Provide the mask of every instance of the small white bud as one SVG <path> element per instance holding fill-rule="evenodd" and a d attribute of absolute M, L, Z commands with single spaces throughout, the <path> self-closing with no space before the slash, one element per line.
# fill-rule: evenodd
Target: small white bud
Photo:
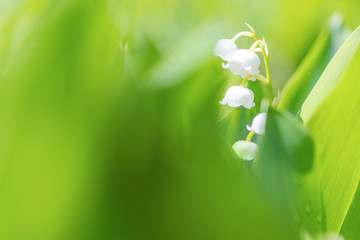
<path fill-rule="evenodd" d="M 258 150 L 258 146 L 256 143 L 244 141 L 242 140 L 237 142 L 232 146 L 232 147 L 236 153 L 241 159 L 249 161 L 250 160 L 252 160 L 256 158 Z"/>
<path fill-rule="evenodd" d="M 247 124 L 247 128 L 249 131 L 253 131 L 257 134 L 260 135 L 264 135 L 265 133 L 265 128 L 267 113 L 260 113 L 253 119 L 251 127 L 248 125 Z"/>
<path fill-rule="evenodd" d="M 236 51 L 235 51 L 229 59 L 228 58 L 229 64 L 229 68 L 232 73 L 236 75 L 240 75 L 243 78 L 247 77 L 251 75 L 259 74 L 260 59 L 253 51 L 246 49 L 240 49 Z M 249 79 L 252 80 L 256 80 L 253 78 Z"/>
<path fill-rule="evenodd" d="M 214 54 L 219 57 L 226 61 L 229 61 L 229 59 L 236 50 L 238 50 L 237 46 L 232 40 L 228 39 L 220 39 L 217 43 L 214 50 Z"/>
<path fill-rule="evenodd" d="M 274 98 L 272 104 L 273 105 L 275 105 L 279 103 L 280 101 L 280 90 L 278 90 L 278 92 L 277 97 Z"/>
<path fill-rule="evenodd" d="M 255 106 L 254 99 L 254 94 L 250 89 L 240 86 L 233 86 L 229 88 L 225 94 L 225 96 L 221 102 L 220 100 L 220 104 L 224 105 L 227 104 L 231 107 L 236 107 L 243 106 L 248 109 L 250 109 Z"/>
<path fill-rule="evenodd" d="M 255 30 L 254 29 L 250 24 L 246 23 L 245 24 L 249 29 L 252 33 L 255 33 Z"/>
<path fill-rule="evenodd" d="M 264 45 L 265 53 L 268 57 L 269 55 L 267 44 L 264 38 L 263 37 L 263 41 L 262 39 Z"/>

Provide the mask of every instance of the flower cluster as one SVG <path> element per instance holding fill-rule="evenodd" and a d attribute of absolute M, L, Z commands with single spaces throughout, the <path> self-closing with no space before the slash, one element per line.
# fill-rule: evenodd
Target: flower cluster
<path fill-rule="evenodd" d="M 263 82 L 267 86 L 269 102 L 274 101 L 272 90 L 269 70 L 268 51 L 267 45 L 264 39 L 260 40 L 256 36 L 255 31 L 250 25 L 246 24 L 250 30 L 236 34 L 232 39 L 221 39 L 218 41 L 214 50 L 214 54 L 225 61 L 222 65 L 224 69 L 229 69 L 233 74 L 238 75 L 243 79 L 240 85 L 236 86 L 231 86 L 227 91 L 223 99 L 220 104 L 224 105 L 228 104 L 229 106 L 234 108 L 242 106 L 247 109 L 250 109 L 255 106 L 253 91 L 246 87 L 248 80 L 254 81 L 259 80 Z M 246 125 L 249 132 L 246 140 L 237 141 L 233 146 L 233 148 L 239 157 L 244 160 L 250 160 L 255 159 L 258 149 L 258 145 L 252 141 L 253 134 L 264 135 L 265 133 L 265 128 L 267 113 L 259 113 L 253 120 L 251 126 Z M 253 45 L 248 49 L 240 49 L 236 44 L 236 40 L 242 36 L 246 36 L 254 39 Z M 264 60 L 266 72 L 266 77 L 260 74 L 259 68 L 261 61 L 257 54 L 258 52 L 262 53 Z"/>

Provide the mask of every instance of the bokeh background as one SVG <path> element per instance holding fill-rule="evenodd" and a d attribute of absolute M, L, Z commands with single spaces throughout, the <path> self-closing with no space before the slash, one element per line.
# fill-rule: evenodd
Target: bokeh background
<path fill-rule="evenodd" d="M 286 217 L 267 200 L 262 188 L 248 178 L 251 174 L 232 151 L 231 145 L 245 133 L 238 129 L 249 123 L 238 123 L 236 118 L 223 122 L 224 109 L 219 103 L 228 85 L 240 81 L 221 68 L 221 61 L 211 54 L 218 38 L 230 38 L 237 32 L 246 30 L 244 23 L 248 22 L 255 28 L 259 36 L 264 36 L 268 42 L 274 90 L 281 89 L 300 64 L 331 15 L 336 12 L 343 15 L 344 23 L 349 29 L 355 29 L 360 23 L 360 2 L 356 0 L 305 0 L 299 1 L 277 0 L 107 0 L 100 1 L 90 0 L 0 0 L 0 239 L 35 240 L 70 239 L 298 239 L 296 231 L 287 225 Z M 240 39 L 239 45 L 247 46 L 249 42 Z M 240 115 L 246 113 L 236 109 Z"/>

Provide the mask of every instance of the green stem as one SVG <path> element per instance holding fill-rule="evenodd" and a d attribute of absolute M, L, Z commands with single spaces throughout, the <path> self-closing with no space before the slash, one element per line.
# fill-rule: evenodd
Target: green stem
<path fill-rule="evenodd" d="M 256 132 L 253 131 L 249 132 L 249 133 L 246 138 L 247 143 L 248 142 L 251 142 L 252 141 L 252 137 L 256 134 L 254 133 Z"/>
<path fill-rule="evenodd" d="M 249 75 L 243 79 L 241 83 L 241 86 L 244 87 L 245 87 L 247 80 L 253 76 L 251 75 Z"/>
<path fill-rule="evenodd" d="M 255 34 L 251 32 L 241 32 L 237 34 L 231 39 L 233 42 L 237 42 L 236 41 L 239 37 L 244 36 L 250 37 L 255 39 Z"/>
<path fill-rule="evenodd" d="M 251 51 L 255 51 L 253 50 L 263 41 L 259 40 L 256 40 L 250 48 L 249 50 Z"/>
<path fill-rule="evenodd" d="M 274 98 L 273 93 L 272 85 L 271 81 L 270 68 L 269 61 L 269 57 L 266 52 L 264 44 L 260 44 L 260 48 L 261 48 L 264 61 L 266 73 L 267 82 L 265 82 L 266 87 L 268 95 L 270 102 L 272 102 Z M 254 39 L 257 41 L 259 41 L 259 40 L 255 34 L 254 35 Z"/>
<path fill-rule="evenodd" d="M 267 82 L 265 83 L 267 90 L 270 102 L 272 102 L 274 98 L 273 93 L 272 85 L 271 80 L 270 69 L 269 62 L 269 58 L 265 51 L 264 47 L 262 44 L 261 47 L 263 54 L 265 65 L 266 72 Z"/>
<path fill-rule="evenodd" d="M 259 43 L 264 60 L 265 67 L 266 73 L 266 77 L 267 81 L 263 81 L 266 87 L 269 100 L 272 102 L 274 98 L 271 80 L 270 70 L 269 61 L 269 57 L 266 52 L 265 50 L 265 46 L 266 45 L 262 44 L 262 40 L 259 40 L 255 33 L 256 32 L 241 32 L 237 34 L 231 40 L 235 42 L 240 36 L 245 36 L 252 37 L 255 41 L 255 42 L 250 49 L 254 50 Z M 241 86 L 245 86 L 246 82 L 251 76 L 248 76 L 242 81 Z"/>
<path fill-rule="evenodd" d="M 255 74 L 251 76 L 254 77 L 261 81 L 265 84 L 267 84 L 268 81 L 267 78 L 260 74 Z"/>

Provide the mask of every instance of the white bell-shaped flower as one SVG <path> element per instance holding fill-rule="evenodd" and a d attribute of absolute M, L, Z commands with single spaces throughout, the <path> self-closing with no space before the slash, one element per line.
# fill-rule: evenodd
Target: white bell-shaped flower
<path fill-rule="evenodd" d="M 258 145 L 255 143 L 241 140 L 241 141 L 236 142 L 232 147 L 236 153 L 241 159 L 249 161 L 250 160 L 252 160 L 256 158 L 258 150 Z"/>
<path fill-rule="evenodd" d="M 256 134 L 260 135 L 264 135 L 265 133 L 265 128 L 267 113 L 260 113 L 253 119 L 252 124 L 251 126 L 247 125 L 247 129 L 250 131 L 254 131 Z"/>
<path fill-rule="evenodd" d="M 214 50 L 214 54 L 219 57 L 226 61 L 229 61 L 230 57 L 232 56 L 234 52 L 238 50 L 237 46 L 232 40 L 228 39 L 220 39 L 217 43 Z M 223 66 L 225 68 L 226 68 L 224 64 Z"/>
<path fill-rule="evenodd" d="M 235 51 L 229 59 L 229 68 L 232 73 L 236 75 L 240 75 L 243 78 L 247 77 L 251 75 L 259 74 L 260 58 L 253 51 L 245 49 L 237 49 L 239 50 Z M 254 81 L 257 79 L 255 78 L 251 78 L 249 79 Z"/>
<path fill-rule="evenodd" d="M 250 109 L 255 106 L 254 99 L 254 94 L 250 89 L 240 86 L 233 86 L 229 88 L 225 94 L 225 96 L 221 102 L 220 100 L 220 104 L 224 105 L 227 104 L 231 107 L 236 107 L 243 106 L 248 109 Z"/>

